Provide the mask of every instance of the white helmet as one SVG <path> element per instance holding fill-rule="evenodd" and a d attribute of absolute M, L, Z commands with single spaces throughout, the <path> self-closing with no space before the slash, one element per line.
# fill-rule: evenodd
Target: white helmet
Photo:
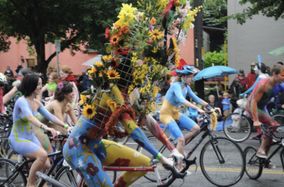
<path fill-rule="evenodd" d="M 5 75 L 2 73 L 0 73 L 0 83 L 7 84 L 7 80 Z"/>

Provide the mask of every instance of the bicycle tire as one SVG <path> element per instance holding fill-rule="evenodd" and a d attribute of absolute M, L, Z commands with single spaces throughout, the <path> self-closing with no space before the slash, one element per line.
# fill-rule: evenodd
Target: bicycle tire
<path fill-rule="evenodd" d="M 165 147 L 157 138 L 152 135 L 151 135 L 147 137 L 148 139 L 151 143 L 159 152 L 163 154 L 164 150 L 165 152 Z M 162 181 L 165 181 L 170 176 L 171 172 L 167 170 L 165 170 L 161 163 L 158 163 L 157 166 L 159 172 L 160 170 L 159 174 L 161 178 Z M 152 182 L 157 182 L 157 178 L 156 177 L 155 172 L 148 172 L 144 177 L 148 180 Z M 149 157 L 149 158 L 153 158 L 153 155 L 151 154 L 142 147 L 138 145 L 136 149 L 139 152 Z"/>
<path fill-rule="evenodd" d="M 278 126 L 279 125 L 283 126 L 283 127 L 278 127 L 275 133 L 275 135 L 280 137 L 280 136 L 284 135 L 284 119 L 284 115 L 282 114 L 276 114 L 272 116 L 273 119 L 278 122 Z"/>
<path fill-rule="evenodd" d="M 232 126 L 227 124 L 231 124 L 229 121 L 231 120 L 233 115 L 239 115 L 239 113 L 232 113 L 226 117 L 223 123 L 223 130 L 226 137 L 238 143 L 240 143 L 246 140 L 250 137 L 252 130 L 252 126 L 249 121 L 247 117 L 246 116 L 242 114 L 241 116 L 242 120 L 238 120 L 239 124 L 239 128 L 237 132 L 232 131 Z"/>
<path fill-rule="evenodd" d="M 11 187 L 26 186 L 27 181 L 25 176 L 21 170 L 16 171 L 16 163 L 10 160 L 4 158 L 0 158 L 0 186 L 3 187 Z M 13 175 L 14 174 L 16 175 L 9 181 L 9 184 L 5 183 L 4 185 L 4 180 L 6 180 L 9 176 Z M 18 173 L 15 174 L 15 172 L 16 172 Z"/>
<path fill-rule="evenodd" d="M 257 149 L 256 148 L 252 146 L 247 146 L 244 151 L 246 167 L 246 173 L 249 178 L 254 180 L 258 179 L 261 175 L 263 170 L 263 166 L 260 162 L 259 158 L 257 157 L 256 156 Z"/>
<path fill-rule="evenodd" d="M 65 167 L 60 168 L 56 174 L 54 179 L 58 181 L 64 185 L 66 186 L 79 187 L 78 181 L 76 181 L 76 175 L 78 174 L 74 172 L 76 171 L 69 168 L 71 167 L 67 166 L 63 166 Z M 53 187 L 55 187 L 54 185 Z"/>
<path fill-rule="evenodd" d="M 244 156 L 242 150 L 238 144 L 231 140 L 227 138 L 223 137 L 218 137 L 212 139 L 205 143 L 201 151 L 200 156 L 200 165 L 202 172 L 207 180 L 213 184 L 219 186 L 223 187 L 227 186 L 231 186 L 235 184 L 240 181 L 244 173 L 245 167 L 245 161 Z M 218 157 L 224 159 L 224 163 L 219 161 Z"/>

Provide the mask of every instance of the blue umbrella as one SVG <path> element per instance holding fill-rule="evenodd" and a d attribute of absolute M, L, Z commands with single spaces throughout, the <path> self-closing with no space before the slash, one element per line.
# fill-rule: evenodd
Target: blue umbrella
<path fill-rule="evenodd" d="M 238 72 L 238 71 L 232 68 L 225 66 L 211 66 L 213 67 L 209 67 L 202 70 L 194 76 L 193 81 L 195 81 L 205 79 L 220 77 L 232 74 L 237 74 Z"/>

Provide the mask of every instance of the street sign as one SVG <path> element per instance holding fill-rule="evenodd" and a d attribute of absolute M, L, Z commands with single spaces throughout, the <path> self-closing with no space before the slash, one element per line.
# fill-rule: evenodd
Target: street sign
<path fill-rule="evenodd" d="M 55 40 L 55 50 L 56 52 L 60 52 L 61 51 L 60 40 Z"/>

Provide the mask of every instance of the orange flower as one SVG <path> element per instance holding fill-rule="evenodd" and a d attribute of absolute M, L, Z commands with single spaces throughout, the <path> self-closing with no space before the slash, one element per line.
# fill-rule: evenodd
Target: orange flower
<path fill-rule="evenodd" d="M 156 20 L 153 16 L 150 21 L 151 26 L 152 25 L 156 24 Z"/>
<path fill-rule="evenodd" d="M 111 100 L 107 100 L 107 105 L 113 110 L 117 107 L 117 103 L 113 100 L 109 99 Z"/>
<path fill-rule="evenodd" d="M 119 40 L 119 36 L 116 34 L 114 35 L 110 38 L 110 43 L 114 46 L 118 45 Z"/>
<path fill-rule="evenodd" d="M 105 38 L 109 38 L 109 28 L 106 28 L 105 33 Z"/>
<path fill-rule="evenodd" d="M 121 29 L 124 33 L 128 33 L 130 30 L 131 29 L 127 26 L 126 26 Z"/>

